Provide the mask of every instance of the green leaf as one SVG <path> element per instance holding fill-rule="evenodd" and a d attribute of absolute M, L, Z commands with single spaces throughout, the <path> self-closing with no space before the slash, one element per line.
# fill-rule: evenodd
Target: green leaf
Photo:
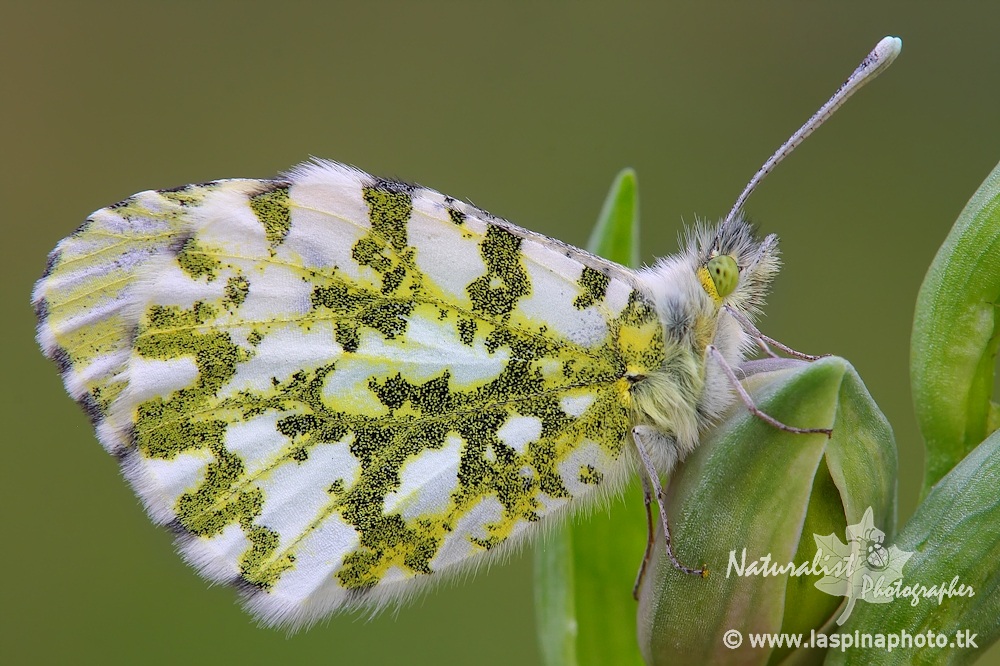
<path fill-rule="evenodd" d="M 540 543 L 535 552 L 535 601 L 536 619 L 544 663 L 551 665 L 594 664 L 642 664 L 636 640 L 635 603 L 631 591 L 646 542 L 646 527 L 641 490 L 637 478 L 610 507 L 596 507 L 589 521 L 567 524 L 556 530 Z M 632 266 L 638 264 L 638 198 L 635 172 L 629 168 L 618 174 L 605 201 L 588 249 L 610 260 Z"/>
<path fill-rule="evenodd" d="M 577 664 L 576 653 L 577 626 L 574 589 L 575 579 L 572 532 L 571 526 L 567 525 L 554 532 L 535 549 L 534 567 L 535 575 L 534 590 L 537 628 L 543 660 L 547 664 Z"/>
<path fill-rule="evenodd" d="M 895 599 L 889 604 L 860 603 L 841 631 L 847 635 L 855 631 L 898 635 L 904 630 L 912 636 L 929 631 L 946 634 L 949 645 L 942 647 L 902 647 L 891 652 L 878 651 L 878 661 L 882 664 L 961 664 L 974 662 L 1000 635 L 1000 571 L 996 564 L 1000 558 L 1000 434 L 994 433 L 971 452 L 934 487 L 893 542 L 899 550 L 914 553 L 903 568 L 903 584 L 959 590 L 960 584 L 971 588 L 975 596 L 945 596 L 939 605 L 937 597 L 921 599 L 913 606 L 910 598 Z M 850 649 L 845 652 L 830 650 L 826 664 L 871 664 L 871 649 Z M 959 649 L 950 645 L 959 630 L 973 633 L 979 649 Z"/>
<path fill-rule="evenodd" d="M 639 219 L 639 207 L 636 175 L 633 169 L 625 168 L 617 175 L 606 198 L 587 246 L 588 250 L 602 257 L 629 267 L 637 267 L 639 262 L 639 245 L 638 241 Z"/>
<path fill-rule="evenodd" d="M 997 407 L 991 400 L 996 356 L 1000 338 L 998 327 L 998 304 L 1000 300 L 1000 169 L 998 165 L 967 204 L 928 270 L 918 296 L 911 345 L 910 373 L 916 413 L 926 446 L 925 496 L 931 487 L 996 428 Z"/>
<path fill-rule="evenodd" d="M 844 600 L 815 589 L 815 576 L 740 575 L 745 547 L 747 565 L 768 555 L 774 565 L 810 563 L 817 551 L 813 534 L 844 533 L 848 523 L 860 523 L 868 506 L 873 508 L 874 524 L 891 534 L 895 515 L 896 454 L 890 428 L 848 362 L 832 356 L 813 363 L 785 362 L 786 369 L 751 376 L 746 383 L 759 407 L 784 423 L 804 427 L 833 427 L 833 436 L 792 434 L 766 424 L 737 403 L 673 476 L 666 495 L 676 554 L 688 566 L 707 564 L 711 575 L 703 579 L 678 572 L 667 559 L 661 540 L 654 554 L 654 567 L 643 585 L 639 616 L 640 645 L 648 663 L 774 663 L 786 658 L 801 662 L 822 658 L 822 654 L 752 648 L 747 641 L 733 651 L 722 642 L 725 632 L 806 632 L 828 626 Z"/>

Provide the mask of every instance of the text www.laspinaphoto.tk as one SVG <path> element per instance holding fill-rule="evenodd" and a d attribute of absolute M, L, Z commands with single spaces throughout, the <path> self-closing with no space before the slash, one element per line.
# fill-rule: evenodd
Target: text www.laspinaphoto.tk
<path fill-rule="evenodd" d="M 843 652 L 849 649 L 876 649 L 888 652 L 899 649 L 923 648 L 928 647 L 964 649 L 979 648 L 976 642 L 977 634 L 967 630 L 958 630 L 951 634 L 931 631 L 912 633 L 905 630 L 893 633 L 869 633 L 863 632 L 823 634 L 813 630 L 808 634 L 790 633 L 746 633 L 748 647 L 773 649 L 783 647 L 802 648 L 839 649 Z M 732 628 L 723 634 L 723 644 L 730 649 L 737 649 L 744 644 L 744 633 Z"/>

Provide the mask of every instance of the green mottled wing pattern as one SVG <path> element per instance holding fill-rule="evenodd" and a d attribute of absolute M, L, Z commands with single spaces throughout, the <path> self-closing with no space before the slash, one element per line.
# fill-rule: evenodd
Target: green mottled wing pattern
<path fill-rule="evenodd" d="M 68 391 L 88 411 L 104 447 L 116 455 L 153 519 L 176 530 L 184 556 L 210 579 L 240 585 L 250 609 L 266 623 L 300 625 L 336 610 L 398 601 L 428 582 L 487 559 L 529 535 L 542 519 L 615 488 L 633 470 L 625 439 L 634 417 L 627 377 L 659 366 L 663 358 L 662 325 L 629 271 L 499 219 L 433 191 L 377 178 L 338 164 L 323 162 L 299 167 L 280 180 L 224 180 L 166 191 L 147 191 L 93 214 L 79 230 L 58 245 L 34 294 L 41 346 L 59 365 Z"/>

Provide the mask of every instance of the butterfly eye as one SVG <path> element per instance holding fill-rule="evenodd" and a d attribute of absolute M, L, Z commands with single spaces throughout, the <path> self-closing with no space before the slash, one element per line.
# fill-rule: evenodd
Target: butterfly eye
<path fill-rule="evenodd" d="M 706 267 L 713 282 L 719 296 L 723 298 L 732 293 L 736 288 L 739 278 L 739 270 L 736 262 L 734 258 L 728 255 L 719 255 L 709 260 Z"/>

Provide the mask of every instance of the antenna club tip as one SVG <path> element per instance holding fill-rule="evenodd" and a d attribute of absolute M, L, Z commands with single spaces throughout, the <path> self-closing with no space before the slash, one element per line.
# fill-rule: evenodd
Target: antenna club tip
<path fill-rule="evenodd" d="M 880 40 L 833 96 L 763 164 L 744 189 L 724 221 L 728 223 L 739 214 L 746 200 L 763 178 L 797 146 L 814 131 L 852 95 L 864 85 L 872 80 L 887 68 L 901 52 L 902 40 L 894 36 L 887 36 Z"/>
<path fill-rule="evenodd" d="M 902 41 L 899 37 L 893 36 L 886 36 L 877 44 L 874 50 L 879 56 L 891 60 L 898 56 L 902 48 Z"/>

